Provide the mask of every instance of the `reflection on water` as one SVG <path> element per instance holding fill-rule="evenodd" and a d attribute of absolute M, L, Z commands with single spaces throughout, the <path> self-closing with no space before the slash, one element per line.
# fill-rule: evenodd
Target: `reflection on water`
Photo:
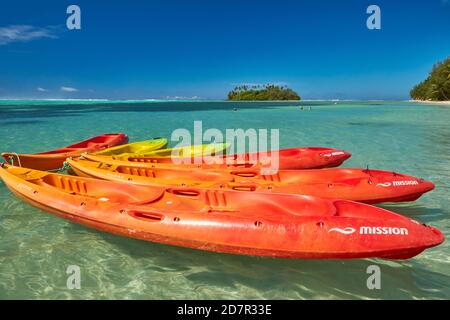
<path fill-rule="evenodd" d="M 316 261 L 262 258 L 212 253 L 145 242 L 90 230 L 44 213 L 25 204 L 11 195 L 4 185 L 0 183 L 0 298 L 82 298 L 138 298 L 168 299 L 223 298 L 301 299 L 318 298 L 406 299 L 415 298 L 450 298 L 449 246 L 447 242 L 410 260 L 394 261 L 376 259 Z M 404 103 L 379 103 L 370 106 L 360 103 L 301 102 L 302 105 L 314 106 L 312 111 L 302 112 L 296 104 L 201 102 L 160 102 L 116 104 L 94 103 L 64 105 L 54 102 L 50 105 L 29 104 L 22 106 L 17 103 L 0 105 L 1 150 L 13 150 L 19 152 L 34 152 L 52 149 L 105 132 L 127 132 L 132 141 L 157 136 L 169 136 L 175 128 L 193 129 L 193 120 L 203 120 L 203 128 L 257 128 L 280 129 L 281 147 L 316 145 L 340 148 L 353 152 L 353 157 L 346 163 L 345 167 L 370 167 L 413 174 L 435 182 L 437 188 L 414 203 L 384 204 L 384 208 L 395 211 L 437 227 L 448 237 L 449 233 L 450 145 L 450 108 L 438 106 L 421 106 Z M 382 272 L 382 290 L 368 290 L 366 268 L 372 264 L 380 265 Z M 81 290 L 66 290 L 66 267 L 75 264 L 81 267 Z M 234 106 L 238 111 L 232 112 Z"/>

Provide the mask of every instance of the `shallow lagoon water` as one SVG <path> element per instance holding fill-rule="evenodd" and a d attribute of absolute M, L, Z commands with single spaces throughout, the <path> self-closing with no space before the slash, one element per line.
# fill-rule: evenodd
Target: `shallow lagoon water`
<path fill-rule="evenodd" d="M 70 223 L 31 207 L 16 198 L 0 182 L 0 299 L 43 299 L 112 299 L 328 299 L 397 299 L 450 298 L 450 247 L 448 241 L 410 260 L 392 261 L 377 259 L 345 260 L 296 260 L 263 258 L 212 253 L 151 243 L 103 233 Z M 73 101 L 69 102 L 3 101 L 0 105 L 0 151 L 32 152 L 54 149 L 105 132 L 126 132 L 132 141 L 170 135 L 175 128 L 193 129 L 193 120 L 203 120 L 203 129 L 252 128 L 280 129 L 280 147 L 307 146 L 326 146 L 346 149 L 354 154 L 343 167 L 369 167 L 407 173 L 433 181 L 437 188 L 415 202 L 382 206 L 439 228 L 447 238 L 450 234 L 450 106 L 422 105 L 406 102 L 356 102 L 246 103 L 212 101 L 194 102 L 137 102 Z M 366 285 L 368 266 L 374 264 L 381 267 L 381 290 L 369 290 Z M 81 269 L 81 290 L 68 290 L 66 269 L 69 265 L 78 265 Z M 299 105 L 312 106 L 312 110 L 301 111 Z M 235 106 L 239 111 L 230 111 Z"/>

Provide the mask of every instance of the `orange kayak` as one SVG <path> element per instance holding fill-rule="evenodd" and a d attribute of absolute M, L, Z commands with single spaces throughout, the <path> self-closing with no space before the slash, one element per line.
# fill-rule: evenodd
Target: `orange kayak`
<path fill-rule="evenodd" d="M 265 157 L 269 158 L 273 155 L 269 151 L 267 154 L 261 153 L 251 153 L 227 155 L 211 157 L 202 157 L 180 158 L 173 159 L 169 157 L 163 157 L 140 155 L 128 155 L 113 157 L 117 159 L 136 162 L 142 162 L 171 164 L 182 165 L 189 167 L 198 167 L 210 169 L 220 169 L 233 167 L 250 168 L 262 168 L 270 166 L 270 163 L 264 162 Z M 303 148 L 297 148 L 283 149 L 275 151 L 273 156 L 278 158 L 278 169 L 284 170 L 287 169 L 312 169 L 336 167 L 340 165 L 346 160 L 351 157 L 351 153 L 341 150 L 331 148 L 313 147 L 307 147 Z"/>
<path fill-rule="evenodd" d="M 317 170 L 280 170 L 274 174 L 262 174 L 260 170 L 250 169 L 222 170 L 196 170 L 162 166 L 149 163 L 130 162 L 114 160 L 98 162 L 80 159 L 68 159 L 68 163 L 77 175 L 115 181 L 125 181 L 131 183 L 145 185 L 191 186 L 209 189 L 294 194 L 301 194 L 328 198 L 343 199 L 369 203 L 412 201 L 434 188 L 433 183 L 411 176 L 387 171 L 375 170 L 334 168 Z M 100 157 L 89 157 L 94 160 Z M 105 157 L 101 159 L 109 159 Z"/>
<path fill-rule="evenodd" d="M 104 134 L 58 149 L 50 151 L 33 154 L 19 154 L 12 152 L 6 152 L 1 154 L 4 159 L 10 164 L 40 170 L 55 170 L 61 168 L 66 158 L 71 157 L 78 156 L 85 152 L 93 152 L 122 144 L 128 142 L 128 136 L 123 133 L 112 133 L 110 134 Z"/>
<path fill-rule="evenodd" d="M 0 176 L 11 191 L 26 202 L 48 212 L 77 223 L 103 231 L 144 240 L 185 247 L 218 252 L 262 256 L 313 259 L 337 259 L 378 257 L 389 259 L 407 259 L 443 242 L 444 238 L 439 230 L 386 210 L 359 203 L 342 200 L 330 200 L 307 196 L 219 191 L 195 189 L 142 186 L 58 174 L 4 165 L 0 169 Z"/>

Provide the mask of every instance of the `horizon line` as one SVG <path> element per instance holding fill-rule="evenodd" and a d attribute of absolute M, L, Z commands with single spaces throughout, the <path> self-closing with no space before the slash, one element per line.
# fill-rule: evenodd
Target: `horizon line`
<path fill-rule="evenodd" d="M 244 102 L 248 101 L 253 102 L 276 101 L 414 101 L 414 99 L 408 98 L 389 98 L 385 99 L 373 98 L 345 98 L 341 99 L 337 98 L 314 98 L 295 100 L 229 100 L 225 98 L 198 98 L 194 99 L 188 98 L 176 98 L 172 99 L 160 98 L 97 98 L 36 98 L 32 97 L 30 98 L 0 98 L 0 101 L 5 101 L 9 100 L 18 101 L 22 100 L 25 101 L 29 100 L 50 101 L 212 101 L 233 101 Z"/>

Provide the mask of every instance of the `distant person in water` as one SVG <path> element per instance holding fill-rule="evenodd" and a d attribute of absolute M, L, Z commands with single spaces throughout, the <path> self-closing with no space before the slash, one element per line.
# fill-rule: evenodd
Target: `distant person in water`
<path fill-rule="evenodd" d="M 237 108 L 234 108 L 231 110 L 236 111 L 237 111 Z"/>

